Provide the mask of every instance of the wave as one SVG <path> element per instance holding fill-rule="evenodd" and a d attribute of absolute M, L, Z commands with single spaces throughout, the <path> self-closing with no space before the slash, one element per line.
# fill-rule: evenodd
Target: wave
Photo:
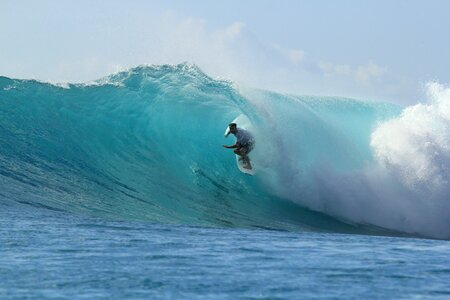
<path fill-rule="evenodd" d="M 449 91 L 438 85 L 430 85 L 432 103 L 404 108 L 388 103 L 373 103 L 341 98 L 285 95 L 267 91 L 243 88 L 226 81 L 213 80 L 194 65 L 141 66 L 112 75 L 91 83 L 58 85 L 30 80 L 20 80 L 0 77 L 0 198 L 2 202 L 22 203 L 59 210 L 110 218 L 196 225 L 251 227 L 366 233 L 400 232 L 450 239 L 448 192 L 449 154 Z M 222 135 L 228 123 L 239 115 L 244 115 L 251 121 L 257 143 L 251 157 L 258 171 L 255 176 L 245 176 L 236 168 L 234 155 L 220 146 L 228 141 Z"/>

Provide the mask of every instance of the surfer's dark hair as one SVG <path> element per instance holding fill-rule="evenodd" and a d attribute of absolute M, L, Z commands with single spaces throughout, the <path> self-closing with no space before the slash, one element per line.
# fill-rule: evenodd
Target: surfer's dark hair
<path fill-rule="evenodd" d="M 231 123 L 230 122 L 229 127 L 234 127 L 232 126 L 237 127 L 237 124 L 235 123 Z"/>

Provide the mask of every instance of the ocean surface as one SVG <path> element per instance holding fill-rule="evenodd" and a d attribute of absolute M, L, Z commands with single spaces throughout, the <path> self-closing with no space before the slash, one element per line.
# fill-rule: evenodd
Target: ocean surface
<path fill-rule="evenodd" d="M 428 84 L 428 98 L 425 102 L 406 107 L 380 102 L 368 102 L 346 98 L 289 95 L 241 87 L 230 82 L 212 79 L 193 64 L 141 66 L 84 84 L 60 84 L 0 77 L 0 299 L 84 298 L 88 299 L 211 298 L 338 298 L 373 299 L 450 298 L 450 107 L 450 89 L 435 83 Z M 240 173 L 236 166 L 234 155 L 221 145 L 234 143 L 234 139 L 223 136 L 227 124 L 238 116 L 247 118 L 257 142 L 251 158 L 256 170 L 255 177 Z"/>

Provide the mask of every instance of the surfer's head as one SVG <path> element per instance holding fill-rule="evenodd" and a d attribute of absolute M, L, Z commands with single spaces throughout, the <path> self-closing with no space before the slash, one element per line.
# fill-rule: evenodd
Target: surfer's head
<path fill-rule="evenodd" d="M 229 126 L 230 132 L 234 134 L 235 133 L 236 133 L 237 128 L 237 124 L 235 123 L 230 123 Z"/>

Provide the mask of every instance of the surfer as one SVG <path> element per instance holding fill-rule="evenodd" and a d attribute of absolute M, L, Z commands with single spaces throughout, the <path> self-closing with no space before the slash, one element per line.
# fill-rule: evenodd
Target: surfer
<path fill-rule="evenodd" d="M 229 123 L 229 132 L 235 135 L 237 140 L 235 144 L 231 146 L 225 145 L 222 146 L 228 149 L 235 149 L 234 152 L 236 155 L 240 156 L 244 163 L 243 167 L 250 170 L 252 169 L 252 166 L 248 154 L 253 150 L 254 146 L 254 138 L 250 132 L 241 128 L 238 128 L 236 123 Z"/>

